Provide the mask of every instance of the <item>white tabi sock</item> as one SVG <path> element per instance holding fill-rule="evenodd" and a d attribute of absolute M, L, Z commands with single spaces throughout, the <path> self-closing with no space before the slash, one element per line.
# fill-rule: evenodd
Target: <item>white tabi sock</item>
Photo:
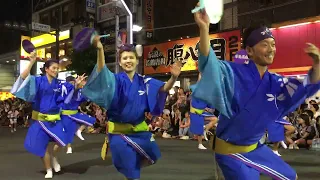
<path fill-rule="evenodd" d="M 287 149 L 288 148 L 284 141 L 281 141 L 280 143 L 284 149 Z"/>
<path fill-rule="evenodd" d="M 53 173 L 51 168 L 46 170 L 48 171 L 47 172 L 45 176 L 45 179 L 49 179 L 53 178 Z"/>
<path fill-rule="evenodd" d="M 60 172 L 61 171 L 61 167 L 56 158 L 54 156 L 52 160 L 54 170 L 56 171 L 54 172 Z"/>
<path fill-rule="evenodd" d="M 85 140 L 82 135 L 81 133 L 83 132 L 81 130 L 77 130 L 77 132 L 75 134 L 80 138 L 78 139 Z"/>
<path fill-rule="evenodd" d="M 73 148 L 69 147 L 68 146 L 66 154 L 72 154 L 72 149 Z"/>
<path fill-rule="evenodd" d="M 199 144 L 198 147 L 198 149 L 202 150 L 206 150 L 207 148 L 202 145 L 204 144 Z"/>

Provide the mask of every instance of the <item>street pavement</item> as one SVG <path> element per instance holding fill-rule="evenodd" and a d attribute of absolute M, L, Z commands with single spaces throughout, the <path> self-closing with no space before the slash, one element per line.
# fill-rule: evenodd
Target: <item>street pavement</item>
<path fill-rule="evenodd" d="M 142 169 L 141 180 L 215 180 L 214 173 L 215 165 L 213 155 L 209 150 L 205 151 L 198 150 L 196 141 L 188 140 L 182 140 L 164 139 L 158 138 L 157 140 L 162 153 L 162 158 L 155 165 Z M 104 138 L 104 134 L 83 134 L 86 140 L 82 141 L 76 138 L 73 149 L 73 154 L 69 155 L 65 154 L 66 149 L 63 149 L 60 153 L 59 159 L 62 166 L 62 172 L 54 175 L 53 180 L 124 180 L 124 177 L 116 171 L 112 164 L 110 155 L 104 162 L 100 157 L 100 151 Z M 37 180 L 44 179 L 44 171 L 41 159 L 25 151 L 23 145 L 24 137 L 28 129 L 21 128 L 15 133 L 10 133 L 10 129 L 1 127 L 0 132 L 0 180 Z M 298 174 L 300 180 L 320 180 L 320 152 L 316 152 L 302 149 L 298 150 L 281 150 L 280 152 L 284 160 L 294 167 Z M 262 176 L 262 180 L 271 179 Z"/>

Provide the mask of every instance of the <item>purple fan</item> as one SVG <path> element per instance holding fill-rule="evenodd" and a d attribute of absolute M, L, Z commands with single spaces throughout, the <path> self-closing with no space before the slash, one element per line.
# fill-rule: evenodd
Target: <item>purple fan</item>
<path fill-rule="evenodd" d="M 28 40 L 23 40 L 22 42 L 22 46 L 25 51 L 30 54 L 32 52 L 35 50 L 35 46 Z"/>
<path fill-rule="evenodd" d="M 249 60 L 248 55 L 246 51 L 247 50 L 241 49 L 243 50 L 239 50 L 235 55 L 234 58 L 234 62 L 240 64 L 247 63 Z"/>
<path fill-rule="evenodd" d="M 92 28 L 85 28 L 77 34 L 73 41 L 73 48 L 77 51 L 82 51 L 88 48 L 92 45 L 93 38 L 97 35 L 98 35 L 96 31 Z M 108 37 L 111 35 L 109 34 L 107 35 L 103 35 L 99 37 Z"/>

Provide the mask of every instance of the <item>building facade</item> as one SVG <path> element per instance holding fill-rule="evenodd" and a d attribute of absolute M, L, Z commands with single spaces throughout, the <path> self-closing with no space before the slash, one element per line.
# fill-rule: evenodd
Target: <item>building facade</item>
<path fill-rule="evenodd" d="M 59 47 L 55 48 L 58 46 L 55 40 L 55 36 L 51 39 L 55 42 L 46 42 L 44 43 L 41 39 L 35 42 L 41 45 L 35 47 L 41 47 L 45 48 L 41 58 L 47 59 L 50 58 L 62 59 L 69 56 L 73 47 L 71 43 L 73 36 L 77 34 L 84 27 L 94 27 L 95 11 L 95 4 L 94 0 L 48 0 L 44 1 L 41 1 L 34 5 L 34 12 L 32 16 L 32 22 L 41 24 L 50 25 L 52 33 L 54 33 L 58 30 L 60 36 L 68 36 L 68 39 L 62 39 L 59 43 Z M 41 36 L 43 37 L 45 36 L 49 37 L 50 35 L 42 32 L 33 31 L 32 36 L 33 38 Z M 59 57 L 57 57 L 57 52 L 59 52 Z"/>
<path fill-rule="evenodd" d="M 265 22 L 268 25 L 288 21 L 305 18 L 316 16 L 318 16 L 320 12 L 320 1 L 316 0 L 238 0 L 238 14 L 239 26 L 244 27 L 248 27 L 251 21 Z"/>
<path fill-rule="evenodd" d="M 128 38 L 129 34 L 127 25 L 128 21 L 127 17 L 126 12 L 123 5 L 119 5 L 124 3 L 132 14 L 133 24 L 137 24 L 141 25 L 142 13 L 142 0 L 118 0 L 115 4 L 115 0 L 98 0 L 97 17 L 97 28 L 101 34 L 110 34 L 110 37 L 101 40 L 104 45 L 105 51 L 105 55 L 107 63 L 108 68 L 113 72 L 119 71 L 119 67 L 117 61 L 117 53 L 116 41 L 118 44 L 118 46 L 124 43 L 128 43 Z M 143 38 L 140 33 L 133 33 L 133 44 L 143 44 Z M 116 22 L 116 14 L 119 18 L 119 26 L 117 29 Z M 138 68 L 141 69 L 141 67 Z"/>
<path fill-rule="evenodd" d="M 15 78 L 17 75 L 17 62 L 19 58 L 19 51 L 14 51 L 12 52 L 11 52 L 0 55 L 0 92 L 6 92 L 10 91 L 11 87 L 15 80 Z M 0 97 L 1 99 L 1 94 Z"/>
<path fill-rule="evenodd" d="M 183 62 L 182 72 L 178 80 L 176 85 L 188 89 L 190 85 L 195 83 L 198 78 L 198 70 L 197 66 L 198 54 L 196 46 L 199 40 L 199 29 L 194 21 L 194 17 L 191 11 L 195 6 L 199 0 L 174 0 L 163 0 L 159 1 L 155 0 L 144 0 L 143 6 L 144 17 L 143 21 L 146 28 L 144 31 L 145 44 L 144 53 L 144 74 L 153 76 L 164 81 L 170 77 L 170 65 L 177 60 L 179 60 Z M 240 35 L 240 30 L 238 29 L 237 8 L 237 0 L 224 0 L 224 14 L 221 20 L 218 24 L 210 25 L 211 42 L 212 46 L 218 55 L 220 59 L 227 60 L 232 60 L 233 56 L 240 48 L 240 44 L 241 40 Z"/>

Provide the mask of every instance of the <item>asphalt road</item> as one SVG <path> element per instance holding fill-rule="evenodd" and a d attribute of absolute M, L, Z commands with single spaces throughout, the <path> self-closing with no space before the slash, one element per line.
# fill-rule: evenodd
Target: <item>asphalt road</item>
<path fill-rule="evenodd" d="M 160 148 L 162 153 L 162 158 L 154 165 L 143 169 L 142 173 L 141 180 L 214 180 L 214 159 L 211 151 L 202 151 L 198 150 L 196 141 L 187 140 L 157 139 Z M 100 157 L 101 146 L 105 136 L 101 134 L 83 134 L 87 141 L 81 141 L 76 139 L 73 149 L 74 153 L 70 155 L 65 154 L 66 149 L 60 152 L 60 162 L 62 166 L 62 172 L 55 175 L 53 179 L 58 180 L 122 180 L 125 178 L 115 170 L 117 169 L 112 166 L 111 157 L 104 161 Z M 37 157 L 25 151 L 23 144 L 25 134 L 27 130 L 23 128 L 19 128 L 17 132 L 13 134 L 9 132 L 9 128 L 0 128 L 0 180 L 36 180 L 44 179 L 44 171 L 42 161 Z M 316 152 L 300 149 L 302 150 L 284 150 L 280 151 L 284 160 L 294 167 L 298 173 L 300 180 L 320 180 L 320 152 Z M 263 180 L 270 179 L 266 177 L 262 177 Z"/>

